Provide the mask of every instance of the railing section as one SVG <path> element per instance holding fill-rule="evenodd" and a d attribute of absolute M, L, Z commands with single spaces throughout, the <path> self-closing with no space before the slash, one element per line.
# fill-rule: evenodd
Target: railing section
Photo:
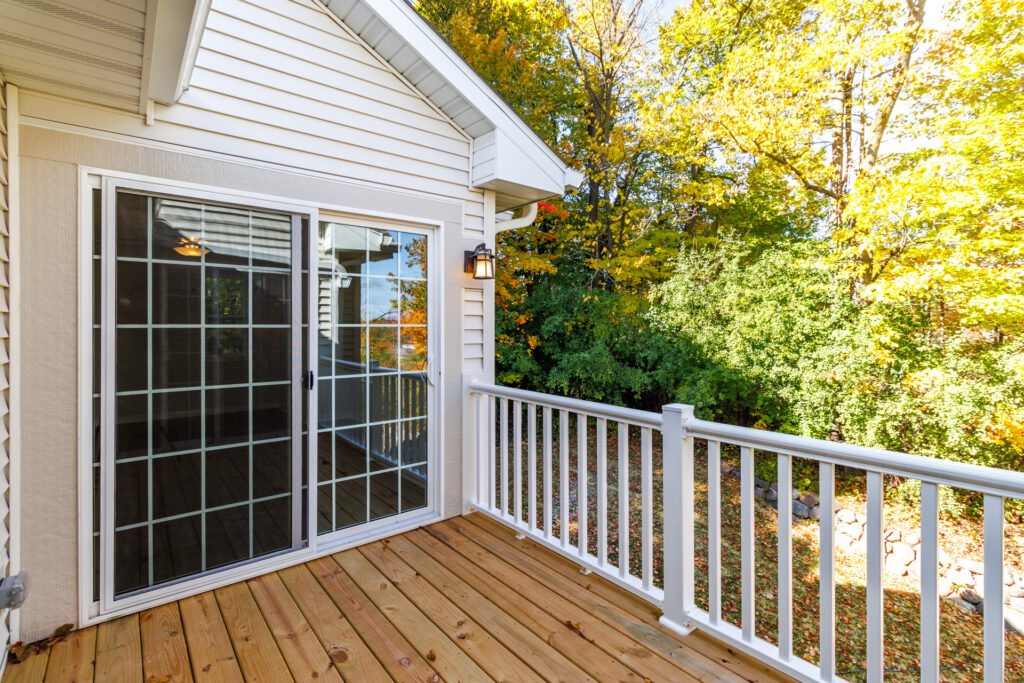
<path fill-rule="evenodd" d="M 866 473 L 866 681 L 884 680 L 884 567 L 883 476 L 889 474 L 921 481 L 919 569 L 920 575 L 920 681 L 939 681 L 939 485 L 971 490 L 984 495 L 984 597 L 987 605 L 1003 605 L 1003 499 L 1024 497 L 1024 474 L 697 420 L 690 406 L 668 405 L 658 414 L 473 382 L 468 387 L 467 416 L 475 433 L 475 458 L 467 459 L 469 508 L 485 514 L 580 564 L 583 572 L 593 572 L 661 607 L 663 624 L 684 635 L 697 627 L 802 681 L 841 680 L 836 668 L 835 467 L 855 468 Z M 795 457 L 816 462 L 819 478 L 818 661 L 805 661 L 794 654 L 793 522 L 790 495 Z M 755 574 L 755 457 L 775 457 L 780 502 L 777 506 L 777 588 L 773 599 L 775 634 L 758 634 Z M 739 625 L 728 622 L 723 615 L 722 453 L 738 453 L 740 476 L 739 527 Z M 1004 680 L 1004 628 L 1002 608 L 984 612 L 984 681 Z M 701 482 L 707 536 L 696 522 L 695 440 L 706 453 L 707 482 Z M 697 606 L 695 567 L 698 562 L 707 571 Z M 655 463 L 654 440 L 662 439 L 661 459 Z M 656 494 L 662 497 L 663 519 L 654 504 Z"/>

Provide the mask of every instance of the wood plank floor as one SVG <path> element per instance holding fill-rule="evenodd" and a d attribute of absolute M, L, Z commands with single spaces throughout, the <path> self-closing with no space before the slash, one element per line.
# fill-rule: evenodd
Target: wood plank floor
<path fill-rule="evenodd" d="M 513 532 L 477 514 L 454 519 L 69 634 L 65 639 L 7 668 L 2 683 L 29 681 L 59 682 L 288 681 L 471 681 L 494 680 L 537 681 L 788 681 L 773 670 L 698 632 L 679 639 L 660 627 L 656 608 L 599 578 L 581 575 L 577 566 L 529 541 L 515 541 Z"/>

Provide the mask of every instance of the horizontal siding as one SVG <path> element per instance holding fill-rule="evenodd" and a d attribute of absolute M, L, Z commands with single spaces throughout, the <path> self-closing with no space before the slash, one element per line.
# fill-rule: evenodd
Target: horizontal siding
<path fill-rule="evenodd" d="M 484 332 L 485 328 L 484 309 L 484 290 L 479 288 L 463 288 L 462 305 L 463 363 L 463 371 L 469 373 L 482 373 L 485 368 L 485 353 Z"/>
<path fill-rule="evenodd" d="M 465 203 L 465 227 L 483 229 L 482 193 L 469 189 L 470 143 L 465 134 L 367 48 L 332 15 L 311 0 L 272 0 L 258 4 L 240 0 L 214 0 L 189 89 L 176 106 L 156 108 L 157 125 L 182 130 L 169 136 L 193 140 L 193 145 L 405 190 Z"/>

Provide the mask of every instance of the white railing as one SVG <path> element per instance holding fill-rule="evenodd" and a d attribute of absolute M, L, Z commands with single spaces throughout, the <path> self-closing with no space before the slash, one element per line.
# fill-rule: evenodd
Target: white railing
<path fill-rule="evenodd" d="M 697 627 L 802 681 L 841 681 L 836 670 L 835 535 L 835 467 L 840 466 L 865 470 L 867 487 L 866 562 L 867 681 L 882 681 L 884 667 L 883 556 L 883 475 L 895 475 L 921 481 L 920 608 L 921 682 L 939 681 L 939 485 L 979 492 L 984 495 L 984 596 L 986 605 L 1000 606 L 984 611 L 984 681 L 1002 681 L 1004 668 L 1003 498 L 1024 498 L 1024 473 L 1014 472 L 697 420 L 690 406 L 669 405 L 659 414 L 473 382 L 469 384 L 464 419 L 470 444 L 462 481 L 468 509 L 482 512 L 662 608 L 662 624 L 684 635 Z M 817 665 L 794 654 L 792 509 L 784 492 L 778 510 L 778 586 L 774 607 L 778 617 L 775 644 L 755 633 L 755 452 L 776 455 L 779 492 L 791 491 L 794 457 L 817 462 L 819 477 L 819 655 Z M 722 618 L 722 526 L 720 462 L 723 446 L 740 451 L 740 626 Z M 707 557 L 707 611 L 695 603 L 696 520 L 694 440 L 707 445 Z M 630 434 L 639 432 L 640 474 L 630 469 Z M 661 482 L 655 480 L 652 442 L 662 438 Z M 664 520 L 655 519 L 654 493 L 661 483 Z M 630 517 L 638 506 L 640 518 L 639 544 L 631 535 Z M 657 557 L 663 557 L 664 584 L 660 586 L 654 568 Z M 655 526 L 663 528 L 662 543 L 655 543 Z M 629 558 L 630 545 L 640 550 L 641 558 Z"/>

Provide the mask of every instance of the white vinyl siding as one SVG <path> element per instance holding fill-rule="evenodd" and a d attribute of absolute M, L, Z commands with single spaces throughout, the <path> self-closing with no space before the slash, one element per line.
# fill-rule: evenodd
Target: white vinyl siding
<path fill-rule="evenodd" d="M 467 136 L 322 7 L 311 0 L 273 0 L 267 3 L 252 3 L 241 0 L 214 0 L 189 88 L 176 106 L 155 108 L 157 127 L 162 123 L 243 141 L 260 159 L 465 203 L 466 228 L 483 229 L 482 193 L 469 189 L 470 142 Z M 196 144 L 211 147 L 197 135 Z"/>
<path fill-rule="evenodd" d="M 9 354 L 9 304 L 8 211 L 11 198 L 9 194 L 8 124 L 7 93 L 2 76 L 0 76 L 0 578 L 11 575 L 10 538 L 11 519 L 10 508 L 9 390 L 10 359 Z M 4 653 L 10 640 L 10 610 L 3 610 L 0 614 L 0 647 Z"/>
<path fill-rule="evenodd" d="M 483 289 L 475 288 L 464 288 L 462 305 L 463 323 L 463 371 L 467 373 L 481 373 L 485 371 L 485 342 L 484 337 L 485 325 L 484 308 L 485 298 Z"/>

